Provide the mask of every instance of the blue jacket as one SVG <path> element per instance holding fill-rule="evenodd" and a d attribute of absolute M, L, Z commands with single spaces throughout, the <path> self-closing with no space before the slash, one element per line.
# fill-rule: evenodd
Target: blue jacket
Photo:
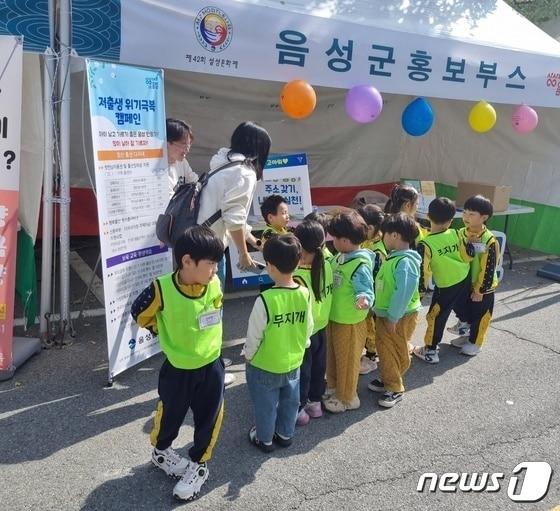
<path fill-rule="evenodd" d="M 374 288 L 373 277 L 371 268 L 368 268 L 364 265 L 360 265 L 352 277 L 352 284 L 354 291 L 355 300 L 363 296 L 366 297 L 371 308 L 374 302 Z M 371 260 L 373 268 L 375 255 L 370 250 L 364 249 L 360 249 L 346 253 L 340 255 L 344 261 L 349 261 L 360 256 L 364 256 Z"/>
<path fill-rule="evenodd" d="M 394 323 L 398 322 L 404 315 L 414 292 L 418 288 L 420 275 L 421 256 L 415 250 L 408 249 L 391 252 L 390 256 L 405 255 L 396 267 L 395 278 L 397 288 L 391 298 L 390 304 L 387 311 L 376 309 L 374 308 L 376 315 L 381 317 L 385 317 Z"/>

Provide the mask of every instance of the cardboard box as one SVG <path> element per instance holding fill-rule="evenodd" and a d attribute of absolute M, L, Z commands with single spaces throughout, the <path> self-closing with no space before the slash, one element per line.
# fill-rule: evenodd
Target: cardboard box
<path fill-rule="evenodd" d="M 501 212 L 507 210 L 509 206 L 509 202 L 511 194 L 511 186 L 498 185 L 476 182 L 458 182 L 456 202 L 457 207 L 463 207 L 465 201 L 470 197 L 479 194 L 489 199 L 492 203 L 495 212 Z"/>

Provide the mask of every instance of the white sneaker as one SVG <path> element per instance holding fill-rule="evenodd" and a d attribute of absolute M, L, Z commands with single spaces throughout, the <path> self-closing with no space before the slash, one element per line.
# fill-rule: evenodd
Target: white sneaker
<path fill-rule="evenodd" d="M 333 395 L 324 401 L 323 400 L 323 405 L 326 410 L 332 413 L 340 413 L 345 412 L 347 408 L 345 404 Z"/>
<path fill-rule="evenodd" d="M 181 477 L 185 472 L 189 466 L 190 460 L 181 456 L 170 447 L 162 451 L 154 448 L 151 459 L 154 465 L 162 470 L 168 475 L 172 477 Z"/>
<path fill-rule="evenodd" d="M 377 369 L 377 363 L 368 357 L 367 356 L 363 356 L 361 357 L 359 373 L 361 375 L 368 374 L 372 372 Z"/>
<path fill-rule="evenodd" d="M 464 345 L 469 342 L 469 338 L 465 336 L 461 337 L 458 337 L 454 339 L 451 341 L 451 345 L 458 348 L 463 348 Z"/>
<path fill-rule="evenodd" d="M 224 385 L 227 386 L 228 386 L 235 382 L 236 378 L 234 374 L 227 372 L 226 372 L 224 376 Z"/>
<path fill-rule="evenodd" d="M 414 355 L 428 363 L 435 364 L 439 363 L 439 355 L 436 349 L 430 349 L 424 346 L 420 347 L 418 346 L 414 348 L 413 353 Z"/>
<path fill-rule="evenodd" d="M 462 336 L 468 336 L 470 333 L 470 324 L 466 322 L 457 321 L 457 323 L 456 324 L 452 326 L 447 328 L 447 331 L 455 335 Z"/>
<path fill-rule="evenodd" d="M 476 356 L 482 350 L 477 345 L 469 342 L 467 342 L 462 348 L 460 352 L 462 354 L 470 356 Z"/>
<path fill-rule="evenodd" d="M 202 486 L 207 480 L 209 475 L 209 471 L 205 463 L 200 464 L 191 461 L 187 470 L 173 489 L 173 494 L 176 498 L 187 501 L 192 501 L 198 497 Z"/>
<path fill-rule="evenodd" d="M 335 394 L 336 390 L 335 388 L 326 388 L 325 392 L 322 396 L 322 399 L 325 400 L 329 399 L 329 398 Z"/>
<path fill-rule="evenodd" d="M 222 357 L 222 360 L 224 364 L 224 367 L 228 367 L 232 365 L 232 360 L 229 358 Z"/>

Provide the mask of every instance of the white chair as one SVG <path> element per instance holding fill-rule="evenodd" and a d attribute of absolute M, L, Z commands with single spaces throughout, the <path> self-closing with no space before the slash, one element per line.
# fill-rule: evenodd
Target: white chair
<path fill-rule="evenodd" d="M 499 283 L 503 279 L 504 273 L 503 263 L 504 255 L 506 248 L 506 234 L 500 231 L 492 231 L 492 233 L 495 237 L 500 245 L 500 255 L 497 267 L 496 268 L 496 272 Z"/>

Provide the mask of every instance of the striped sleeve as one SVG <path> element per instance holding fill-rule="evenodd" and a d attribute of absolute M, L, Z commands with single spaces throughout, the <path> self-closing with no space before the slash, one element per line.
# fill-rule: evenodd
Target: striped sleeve
<path fill-rule="evenodd" d="M 494 288 L 494 275 L 499 262 L 500 252 L 499 245 L 496 239 L 492 237 L 487 244 L 487 250 L 481 255 L 480 262 L 480 271 L 475 283 L 474 284 L 474 291 L 480 294 L 490 293 Z"/>
<path fill-rule="evenodd" d="M 144 289 L 134 301 L 131 307 L 131 314 L 136 323 L 141 327 L 147 328 L 151 332 L 157 335 L 157 320 L 156 315 L 158 311 L 162 310 L 162 303 L 160 290 L 155 281 L 150 286 Z"/>

